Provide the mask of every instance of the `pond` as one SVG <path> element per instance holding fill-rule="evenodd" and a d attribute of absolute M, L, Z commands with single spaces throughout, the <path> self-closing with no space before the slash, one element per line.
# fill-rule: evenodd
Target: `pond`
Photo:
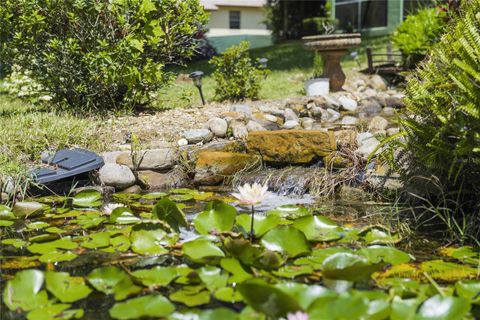
<path fill-rule="evenodd" d="M 426 241 L 421 250 L 410 249 L 400 234 L 372 220 L 351 221 L 345 213 L 358 211 L 359 203 L 333 203 L 319 202 L 307 195 L 296 198 L 272 195 L 256 208 L 254 219 L 254 238 L 250 239 L 251 209 L 235 205 L 235 199 L 228 195 L 187 189 L 175 189 L 165 193 L 133 194 L 114 194 L 109 200 L 96 190 L 85 190 L 72 197 L 50 196 L 17 203 L 13 208 L 0 205 L 1 247 L 0 257 L 2 304 L 0 310 L 0 319 L 136 319 L 141 318 L 200 319 L 471 319 L 478 316 L 480 299 L 479 252 L 471 247 L 440 247 L 434 242 Z M 378 206 L 364 202 L 360 207 L 369 212 L 381 210 Z"/>

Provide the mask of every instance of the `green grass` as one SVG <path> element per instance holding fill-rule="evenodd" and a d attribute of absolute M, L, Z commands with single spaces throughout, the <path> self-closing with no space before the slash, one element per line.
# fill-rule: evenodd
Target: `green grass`
<path fill-rule="evenodd" d="M 105 139 L 97 136 L 98 121 L 91 119 L 79 118 L 64 112 L 60 113 L 47 111 L 30 103 L 11 98 L 5 94 L 0 93 L 0 135 L 5 143 L 0 146 L 0 174 L 12 174 L 24 172 L 27 165 L 39 159 L 41 151 L 54 151 L 61 148 L 74 147 L 82 147 L 97 150 L 102 150 Z"/>
<path fill-rule="evenodd" d="M 300 41 L 295 41 L 275 45 L 270 47 L 250 50 L 252 58 L 258 58 L 265 57 L 269 59 L 268 66 L 271 72 L 264 82 L 260 94 L 260 99 L 279 99 L 303 95 L 304 91 L 303 87 L 305 81 L 313 75 L 313 52 L 305 50 Z M 166 108 L 187 107 L 193 105 L 198 105 L 200 101 L 197 89 L 193 86 L 191 82 L 181 78 L 168 88 L 161 92 L 154 107 L 159 108 Z M 205 74 L 203 81 L 203 89 L 205 97 L 207 101 L 215 101 L 215 84 L 211 76 L 213 69 L 211 65 L 206 61 L 198 61 L 190 64 L 184 67 L 172 67 L 170 71 L 186 75 L 196 70 L 202 70 Z M 385 51 L 388 38 L 383 37 L 368 40 L 364 40 L 362 44 L 357 50 L 362 69 L 367 67 L 365 50 L 369 45 L 376 51 Z M 346 73 L 358 66 L 357 62 L 352 59 L 350 55 L 346 55 L 343 60 L 342 65 Z"/>

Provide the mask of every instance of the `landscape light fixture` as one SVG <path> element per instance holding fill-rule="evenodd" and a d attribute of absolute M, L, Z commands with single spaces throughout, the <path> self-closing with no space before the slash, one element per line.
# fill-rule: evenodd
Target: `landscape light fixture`
<path fill-rule="evenodd" d="M 193 71 L 189 76 L 193 81 L 195 86 L 198 88 L 202 103 L 204 105 L 206 104 L 203 93 L 202 88 L 202 78 L 204 74 L 204 72 L 200 71 Z"/>
<path fill-rule="evenodd" d="M 267 67 L 268 61 L 270 61 L 266 58 L 261 58 L 258 60 L 258 64 L 259 63 L 261 68 L 264 69 L 268 68 Z"/>

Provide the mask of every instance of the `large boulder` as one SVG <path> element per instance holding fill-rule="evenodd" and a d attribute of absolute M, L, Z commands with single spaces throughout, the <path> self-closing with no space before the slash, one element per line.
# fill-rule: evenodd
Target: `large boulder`
<path fill-rule="evenodd" d="M 276 163 L 291 163 L 304 164 L 312 162 L 313 160 L 321 158 L 336 150 L 336 144 L 333 132 L 326 132 L 315 130 L 280 130 L 276 131 L 253 132 L 248 136 L 247 143 L 247 149 L 249 153 L 256 153 L 261 155 L 265 161 Z"/>
<path fill-rule="evenodd" d="M 196 163 L 196 171 L 194 179 L 194 182 L 199 185 L 215 185 L 221 183 L 224 179 L 232 176 L 242 171 L 247 171 L 256 167 L 261 163 L 260 157 L 253 155 L 243 153 L 212 151 L 204 151 L 198 155 Z"/>
<path fill-rule="evenodd" d="M 229 111 L 232 112 L 244 113 L 245 117 L 250 119 L 252 116 L 252 111 L 250 106 L 249 105 L 237 104 L 231 106 Z"/>
<path fill-rule="evenodd" d="M 226 120 L 225 120 L 221 118 L 216 117 L 209 119 L 207 123 L 208 129 L 217 137 L 225 137 L 227 133 L 228 128 L 228 124 Z"/>
<path fill-rule="evenodd" d="M 186 185 L 188 181 L 188 177 L 185 172 L 177 168 L 169 172 L 165 173 L 160 173 L 155 171 L 149 170 L 139 171 L 138 174 L 139 178 L 147 185 L 150 190 L 166 190 L 168 189 L 182 187 Z"/>
<path fill-rule="evenodd" d="M 113 187 L 118 190 L 122 190 L 131 186 L 135 184 L 136 180 L 134 175 L 128 166 L 119 164 L 107 163 L 99 171 L 99 176 L 100 182 L 104 185 Z"/>
<path fill-rule="evenodd" d="M 233 133 L 234 138 L 239 139 L 245 139 L 248 135 L 248 130 L 246 126 L 243 122 L 239 121 L 232 121 L 230 125 L 232 130 L 232 135 Z"/>
<path fill-rule="evenodd" d="M 138 158 L 139 164 L 138 169 L 143 170 L 164 170 L 172 168 L 177 160 L 177 156 L 175 150 L 170 148 L 164 148 L 162 149 L 145 150 L 138 152 Z M 130 153 L 124 152 L 117 156 L 116 163 L 118 164 L 125 165 L 132 169 L 133 167 L 132 159 Z"/>

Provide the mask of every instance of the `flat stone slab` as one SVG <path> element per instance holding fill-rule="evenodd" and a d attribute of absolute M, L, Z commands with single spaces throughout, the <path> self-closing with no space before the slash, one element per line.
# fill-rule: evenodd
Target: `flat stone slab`
<path fill-rule="evenodd" d="M 306 164 L 330 154 L 331 152 L 336 150 L 336 143 L 334 133 L 315 130 L 278 130 L 274 131 L 251 132 L 248 137 L 247 142 L 247 149 L 249 153 L 253 153 L 260 154 L 265 162 L 279 163 Z"/>
<path fill-rule="evenodd" d="M 138 157 L 139 165 L 138 169 L 143 170 L 163 170 L 172 168 L 177 160 L 177 156 L 175 150 L 170 148 L 164 148 L 162 149 L 144 150 L 138 152 Z M 124 152 L 117 156 L 116 161 L 117 164 L 125 165 L 131 168 L 133 168 L 132 158 L 128 152 Z"/>

